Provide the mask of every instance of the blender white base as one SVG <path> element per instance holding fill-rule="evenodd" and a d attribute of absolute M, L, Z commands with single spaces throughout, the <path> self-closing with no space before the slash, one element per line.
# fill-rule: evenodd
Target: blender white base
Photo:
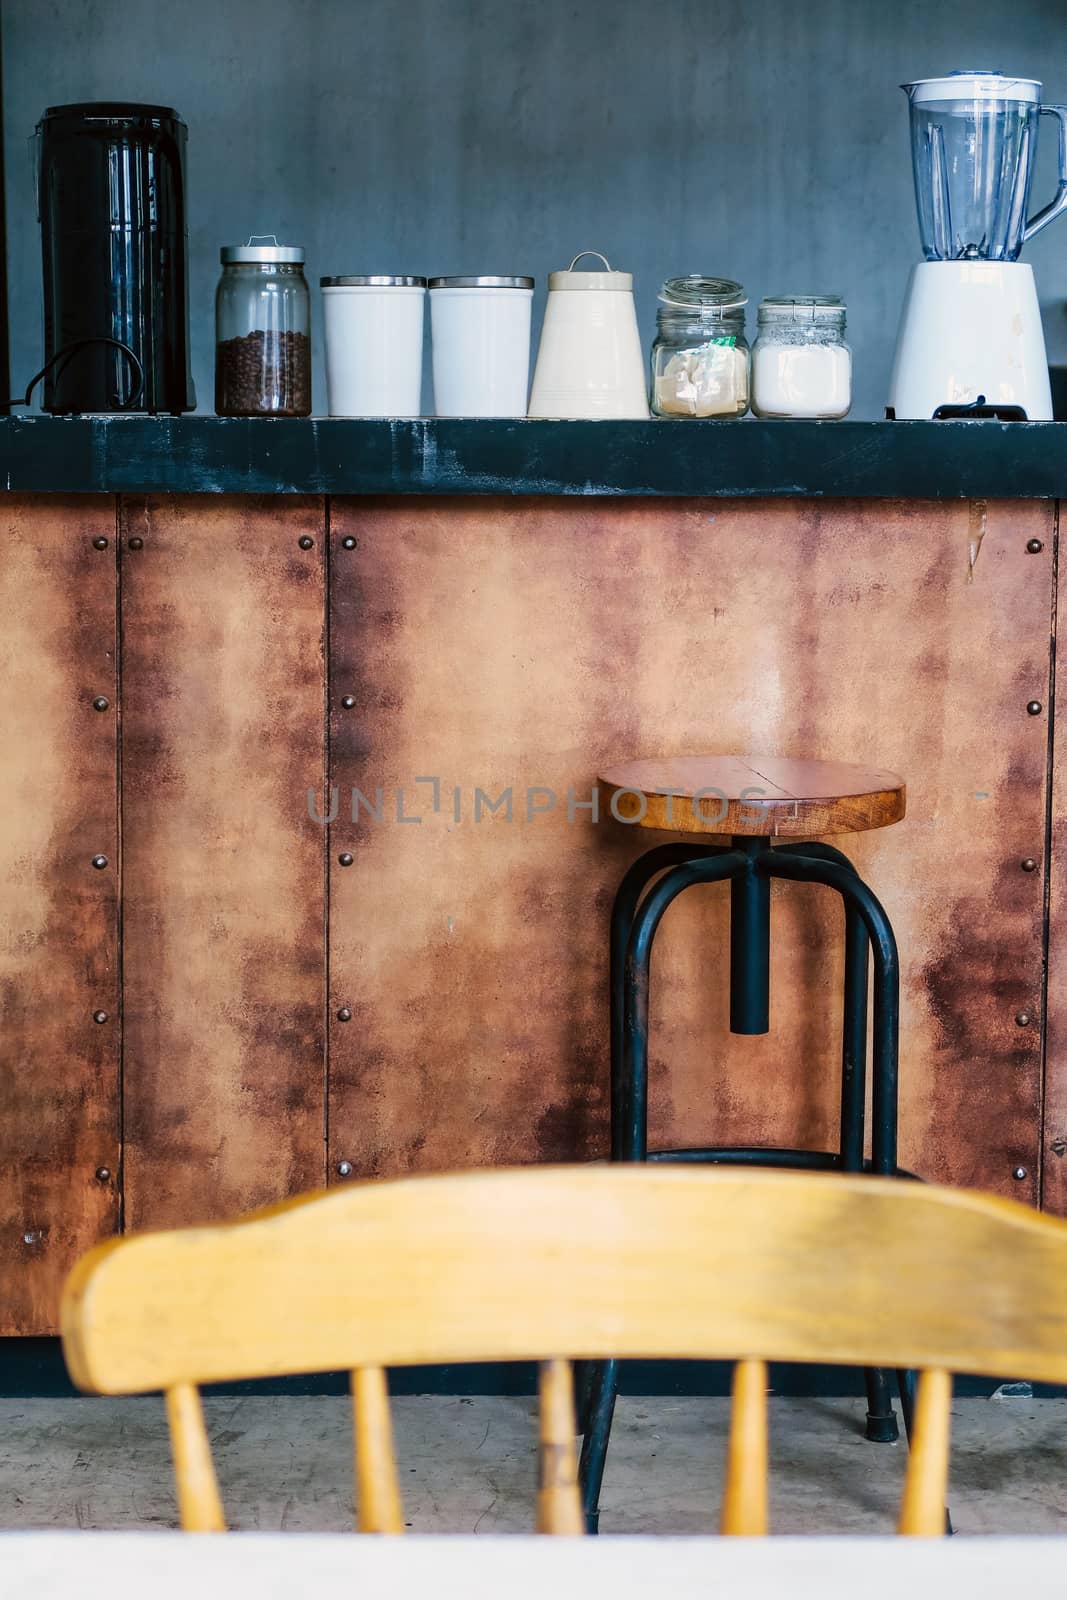
<path fill-rule="evenodd" d="M 887 405 L 897 419 L 930 419 L 940 406 L 970 406 L 983 396 L 986 406 L 1020 407 L 1028 420 L 1052 420 L 1052 401 L 1041 317 L 1032 269 L 1027 263 L 977 260 L 920 262 L 913 268 L 904 302 Z"/>

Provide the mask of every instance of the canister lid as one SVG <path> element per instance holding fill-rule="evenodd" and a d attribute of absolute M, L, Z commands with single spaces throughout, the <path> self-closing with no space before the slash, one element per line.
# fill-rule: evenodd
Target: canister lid
<path fill-rule="evenodd" d="M 480 276 L 437 276 L 429 279 L 429 288 L 468 288 L 483 287 L 533 289 L 535 281 L 533 277 L 521 276 L 504 276 L 482 275 Z"/>
<path fill-rule="evenodd" d="M 792 320 L 799 323 L 830 322 L 843 318 L 847 309 L 845 303 L 839 296 L 777 295 L 764 297 L 758 308 L 757 320 L 761 322 L 772 320 Z"/>
<path fill-rule="evenodd" d="M 998 71 L 986 69 L 958 69 L 945 76 L 916 81 L 901 85 L 914 104 L 947 101 L 962 101 L 998 99 L 1035 104 L 1040 103 L 1042 86 L 1039 81 L 1005 75 Z"/>
<path fill-rule="evenodd" d="M 427 278 L 420 276 L 392 275 L 346 275 L 320 277 L 320 287 L 413 287 L 426 288 Z"/>
<path fill-rule="evenodd" d="M 305 249 L 301 247 L 279 245 L 274 234 L 265 236 L 250 236 L 246 245 L 223 247 L 220 251 L 221 264 L 244 263 L 286 263 L 297 264 L 305 262 Z"/>
<path fill-rule="evenodd" d="M 613 270 L 604 254 L 593 251 L 583 251 L 574 257 L 568 269 L 550 273 L 548 279 L 548 290 L 587 290 L 632 291 L 632 273 Z M 592 256 L 604 262 L 604 271 L 574 271 L 576 263 L 586 256 Z"/>
<path fill-rule="evenodd" d="M 700 275 L 686 275 L 666 280 L 658 297 L 661 303 L 671 308 L 692 310 L 700 314 L 725 315 L 742 310 L 749 300 L 742 285 L 738 281 Z"/>

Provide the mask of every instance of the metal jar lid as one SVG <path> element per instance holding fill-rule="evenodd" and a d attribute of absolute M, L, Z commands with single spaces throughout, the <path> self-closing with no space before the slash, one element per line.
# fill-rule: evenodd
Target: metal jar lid
<path fill-rule="evenodd" d="M 305 262 L 305 249 L 301 247 L 279 245 L 275 235 L 259 236 L 252 235 L 246 245 L 223 247 L 220 251 L 221 264 L 244 263 L 278 263 L 301 264 Z"/>
<path fill-rule="evenodd" d="M 439 276 L 428 279 L 430 290 L 437 288 L 509 288 L 529 290 L 533 289 L 535 281 L 533 277 L 519 276 L 503 276 L 484 275 L 480 276 Z"/>
<path fill-rule="evenodd" d="M 395 275 L 346 275 L 320 277 L 320 288 L 347 287 L 409 287 L 426 288 L 427 278 L 420 276 Z"/>

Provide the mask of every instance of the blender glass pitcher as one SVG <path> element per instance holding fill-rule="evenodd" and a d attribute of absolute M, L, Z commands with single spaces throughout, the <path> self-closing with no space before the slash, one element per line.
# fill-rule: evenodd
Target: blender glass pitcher
<path fill-rule="evenodd" d="M 1067 207 L 1067 106 L 1040 104 L 1041 83 L 984 70 L 955 72 L 945 77 L 901 85 L 909 97 L 914 180 L 922 246 L 926 260 L 983 259 L 1014 262 L 1025 242 Z M 1037 141 L 1038 118 L 1042 113 L 1059 118 L 1059 179 L 1055 199 L 1027 222 L 1026 216 Z"/>

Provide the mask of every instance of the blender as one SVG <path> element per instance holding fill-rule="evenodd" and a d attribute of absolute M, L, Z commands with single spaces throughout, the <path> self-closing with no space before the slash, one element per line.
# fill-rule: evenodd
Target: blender
<path fill-rule="evenodd" d="M 911 419 L 991 415 L 1007 420 L 1052 420 L 1052 404 L 1041 318 L 1032 268 L 1017 259 L 1024 243 L 1067 208 L 1067 107 L 1041 104 L 1041 82 L 978 69 L 902 85 L 909 98 L 914 182 L 924 260 L 912 269 L 901 318 L 886 416 Z M 1058 117 L 1059 182 L 1054 201 L 1026 220 L 1040 114 Z"/>

